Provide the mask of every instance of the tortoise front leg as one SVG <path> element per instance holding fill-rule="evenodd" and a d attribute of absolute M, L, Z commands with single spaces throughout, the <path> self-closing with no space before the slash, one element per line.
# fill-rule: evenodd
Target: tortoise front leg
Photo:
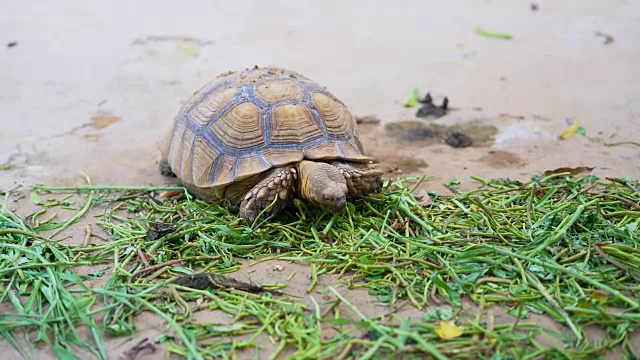
<path fill-rule="evenodd" d="M 372 164 L 351 163 L 336 161 L 331 162 L 331 164 L 340 170 L 346 181 L 349 198 L 357 198 L 365 196 L 372 192 L 380 192 L 382 188 L 382 180 L 381 176 L 383 172 L 377 169 L 376 165 Z"/>
<path fill-rule="evenodd" d="M 274 216 L 281 212 L 293 199 L 297 180 L 297 174 L 296 169 L 292 166 L 286 166 L 273 169 L 268 173 L 266 177 L 253 187 L 245 196 L 240 205 L 240 215 L 252 224 L 256 218 L 264 209 L 268 208 L 277 196 L 274 205 L 265 213 L 269 216 Z"/>

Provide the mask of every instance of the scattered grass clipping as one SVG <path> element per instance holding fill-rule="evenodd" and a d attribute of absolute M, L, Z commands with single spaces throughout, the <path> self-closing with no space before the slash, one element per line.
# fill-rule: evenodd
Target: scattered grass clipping
<path fill-rule="evenodd" d="M 383 192 L 354 202 L 340 214 L 330 215 L 296 201 L 296 210 L 250 228 L 228 208 L 195 200 L 186 191 L 180 199 L 163 199 L 158 188 L 99 187 L 61 188 L 36 187 L 28 200 L 43 209 L 22 218 L 9 208 L 11 194 L 6 194 L 0 213 L 0 335 L 26 358 L 36 346 L 49 346 L 59 358 L 107 358 L 106 340 L 117 338 L 128 339 L 136 336 L 135 318 L 143 312 L 155 314 L 166 326 L 163 335 L 151 341 L 165 344 L 168 352 L 191 359 L 231 358 L 243 352 L 259 354 L 267 343 L 275 350 L 269 355 L 297 358 L 371 358 L 376 356 L 420 358 L 592 358 L 618 346 L 630 358 L 634 356 L 629 337 L 640 326 L 640 228 L 640 193 L 636 179 L 599 179 L 593 176 L 572 177 L 565 173 L 556 173 L 526 182 L 473 178 L 483 184 L 481 188 L 446 197 L 431 193 L 429 202 L 422 201 L 409 190 L 416 179 L 402 179 L 386 184 Z M 310 265 L 312 272 L 305 294 L 322 292 L 328 297 L 303 298 L 287 295 L 287 287 L 229 281 L 224 276 L 238 271 L 241 258 L 261 261 L 271 257 Z M 360 287 L 391 311 L 367 316 L 343 295 Z M 87 228 L 86 239 L 70 246 L 64 234 L 83 220 L 103 228 L 110 237 L 96 240 Z M 195 315 L 201 311 L 221 311 L 229 321 L 223 324 L 198 321 Z M 559 332 L 528 319 L 534 314 L 544 314 L 560 324 Z M 395 309 L 410 305 L 423 315 L 395 321 Z M 334 275 L 344 282 L 344 287 L 319 288 L 320 276 Z M 496 306 L 505 308 L 513 318 L 509 323 L 496 323 L 492 310 Z M 478 315 L 464 317 L 460 307 L 465 298 L 478 305 Z M 600 339 L 589 339 L 584 329 L 596 326 L 603 332 Z M 55 211 L 75 211 L 67 220 L 57 218 Z M 186 280 L 200 279 L 196 286 Z"/>
<path fill-rule="evenodd" d="M 505 33 L 500 33 L 488 31 L 482 28 L 478 27 L 474 29 L 474 30 L 477 34 L 484 37 L 493 39 L 510 40 L 513 38 L 511 34 Z"/>

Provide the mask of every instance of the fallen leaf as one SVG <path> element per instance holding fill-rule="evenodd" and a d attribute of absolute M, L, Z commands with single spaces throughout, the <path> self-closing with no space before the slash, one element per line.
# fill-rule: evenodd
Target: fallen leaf
<path fill-rule="evenodd" d="M 463 334 L 463 329 L 455 325 L 452 321 L 444 322 L 446 321 L 441 321 L 439 327 L 435 329 L 435 332 L 438 337 L 444 340 L 448 340 L 459 337 Z"/>
<path fill-rule="evenodd" d="M 431 198 L 428 194 L 425 194 L 422 199 L 418 202 L 418 206 L 423 207 L 423 208 L 431 205 L 432 203 L 433 205 L 433 201 Z"/>
<path fill-rule="evenodd" d="M 168 190 L 160 193 L 160 197 L 163 198 L 171 198 L 182 194 L 184 192 L 181 190 Z"/>
<path fill-rule="evenodd" d="M 41 199 L 40 195 L 35 192 L 31 192 L 30 195 L 31 202 L 36 205 L 42 205 L 43 203 L 42 199 Z"/>
<path fill-rule="evenodd" d="M 419 92 L 418 88 L 414 88 L 405 98 L 403 104 L 406 107 L 414 107 L 418 104 L 419 100 Z"/>
<path fill-rule="evenodd" d="M 602 304 L 606 302 L 607 298 L 607 294 L 597 291 L 595 291 L 591 294 L 591 298 L 600 304 Z"/>
<path fill-rule="evenodd" d="M 181 40 L 177 40 L 176 45 L 177 48 L 182 52 L 187 55 L 191 57 L 196 57 L 199 55 L 199 51 L 195 48 L 190 46 L 185 42 Z"/>
<path fill-rule="evenodd" d="M 558 135 L 561 140 L 565 140 L 575 135 L 578 130 L 580 126 L 578 120 L 575 120 L 569 127 L 564 130 Z"/>
<path fill-rule="evenodd" d="M 583 299 L 577 306 L 577 308 L 584 309 L 589 309 L 591 306 L 591 301 L 588 299 Z M 579 310 L 575 310 L 572 312 L 576 315 L 583 316 L 587 316 L 589 313 L 586 311 Z"/>
<path fill-rule="evenodd" d="M 562 173 L 569 173 L 569 175 L 573 176 L 590 173 L 594 168 L 595 167 L 577 167 L 573 168 L 565 167 L 545 171 L 544 174 L 546 176 Z"/>
<path fill-rule="evenodd" d="M 451 308 L 444 307 L 442 308 L 437 308 L 433 310 L 429 310 L 424 313 L 423 319 L 430 322 L 435 320 L 439 320 L 448 321 L 452 316 L 453 312 Z"/>
<path fill-rule="evenodd" d="M 498 39 L 508 40 L 512 39 L 512 35 L 511 34 L 503 33 L 498 33 L 487 31 L 479 27 L 475 29 L 475 31 L 478 35 L 489 38 Z"/>

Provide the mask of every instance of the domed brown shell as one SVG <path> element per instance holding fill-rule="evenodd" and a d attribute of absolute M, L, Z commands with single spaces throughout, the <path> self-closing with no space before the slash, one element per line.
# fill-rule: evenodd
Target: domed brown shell
<path fill-rule="evenodd" d="M 202 188 L 217 187 L 261 173 L 275 167 L 304 160 L 328 160 L 339 159 L 357 162 L 367 162 L 372 159 L 363 155 L 362 148 L 356 132 L 356 121 L 342 102 L 316 83 L 295 72 L 277 68 L 253 68 L 241 72 L 223 74 L 193 94 L 177 115 L 170 136 L 166 141 L 164 155 L 173 172 L 186 184 Z"/>

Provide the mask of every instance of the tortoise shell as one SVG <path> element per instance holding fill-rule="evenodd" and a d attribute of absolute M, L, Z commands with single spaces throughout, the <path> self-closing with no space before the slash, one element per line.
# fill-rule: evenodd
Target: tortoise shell
<path fill-rule="evenodd" d="M 218 187 L 256 175 L 272 168 L 300 161 L 304 159 L 325 161 L 337 159 L 356 162 L 367 162 L 372 159 L 363 155 L 362 147 L 357 135 L 355 119 L 344 104 L 325 89 L 302 75 L 283 69 L 258 67 L 240 72 L 231 72 L 223 74 L 194 93 L 177 114 L 171 134 L 165 141 L 165 156 L 171 169 L 184 183 L 200 188 Z"/>

